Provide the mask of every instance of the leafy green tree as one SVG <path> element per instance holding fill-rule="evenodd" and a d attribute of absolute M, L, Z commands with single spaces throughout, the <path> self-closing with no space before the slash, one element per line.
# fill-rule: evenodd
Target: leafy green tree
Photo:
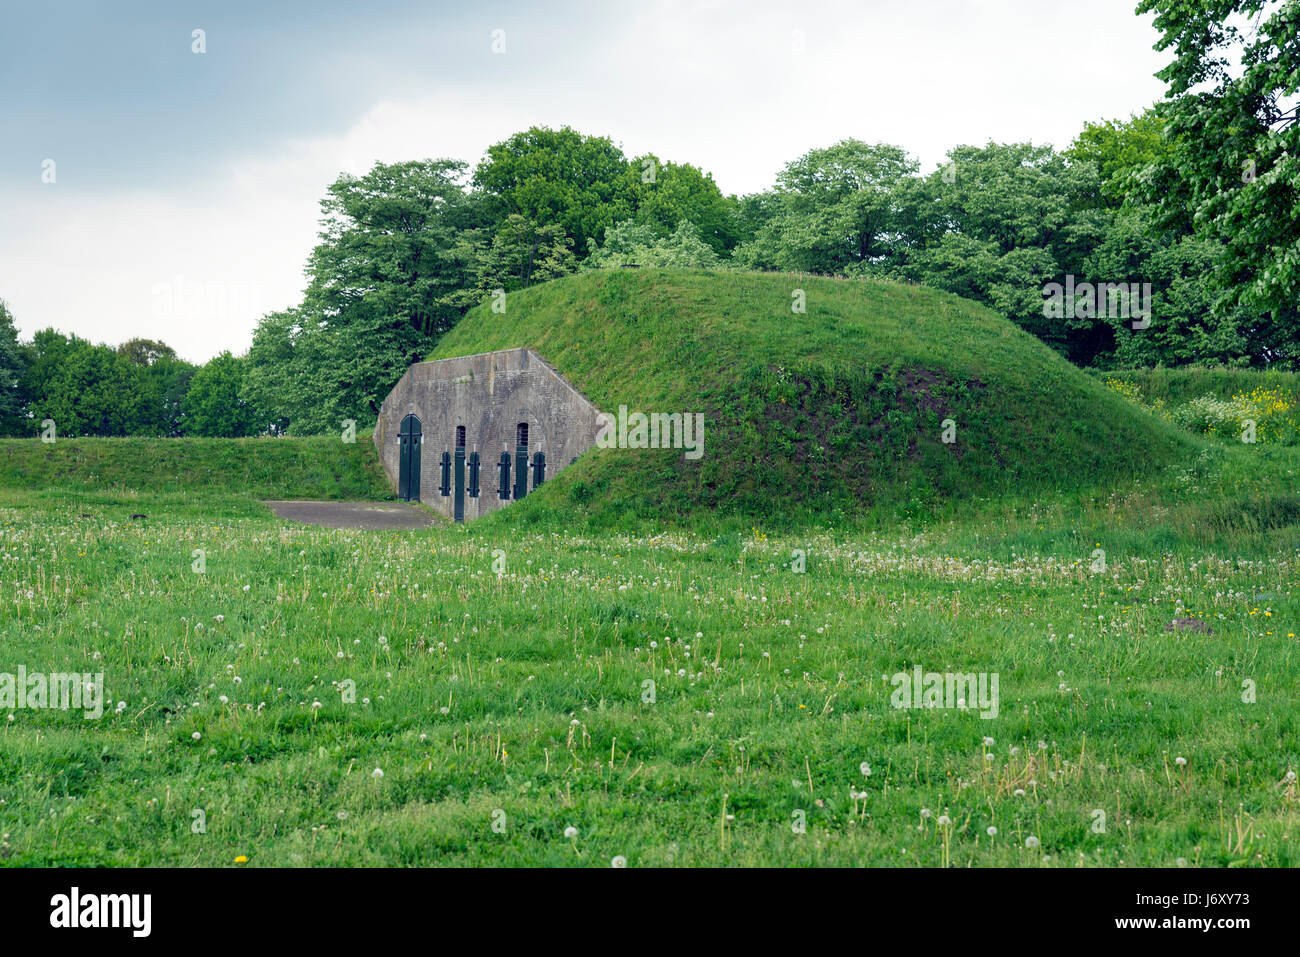
<path fill-rule="evenodd" d="M 1154 108 L 1123 121 L 1108 120 L 1087 124 L 1065 152 L 1066 158 L 1073 162 L 1090 162 L 1095 165 L 1099 178 L 1099 188 L 1109 206 L 1117 207 L 1137 189 L 1139 177 L 1150 166 L 1171 158 L 1171 148 L 1165 137 L 1165 123 Z"/>
<path fill-rule="evenodd" d="M 1241 364 L 1247 361 L 1252 349 L 1248 313 L 1240 308 L 1217 315 L 1213 314 L 1214 289 L 1203 281 L 1222 249 L 1212 238 L 1163 232 L 1153 227 L 1154 210 L 1142 205 L 1127 205 L 1116 212 L 1106 236 L 1089 257 L 1085 273 L 1090 276 L 1113 277 L 1137 274 L 1152 286 L 1151 321 L 1147 329 L 1134 330 L 1130 322 L 1114 315 L 1097 320 L 1108 328 L 1107 356 L 1097 364 L 1126 367 L 1204 363 Z"/>
<path fill-rule="evenodd" d="M 194 373 L 183 401 L 185 434 L 197 436 L 239 437 L 257 435 L 263 428 L 262 418 L 253 405 L 243 393 L 245 361 L 226 351 L 213 358 Z"/>
<path fill-rule="evenodd" d="M 729 199 L 733 220 L 733 228 L 736 234 L 736 246 L 733 250 L 733 257 L 737 248 L 753 242 L 761 229 L 772 221 L 777 214 L 778 201 L 774 191 L 770 190 Z"/>
<path fill-rule="evenodd" d="M 50 384 L 66 360 L 76 351 L 89 347 L 90 343 L 75 336 L 67 336 L 51 328 L 37 331 L 30 342 L 20 346 L 25 356 L 26 376 L 26 393 L 33 406 L 43 403 L 50 393 Z"/>
<path fill-rule="evenodd" d="M 573 240 L 575 255 L 584 258 L 608 226 L 631 217 L 635 213 L 636 190 L 629 172 L 629 163 L 620 149 L 609 138 L 584 135 L 567 126 L 557 130 L 536 126 L 489 147 L 474 174 L 474 184 L 491 198 L 490 213 L 498 222 L 513 214 L 539 227 L 557 225 Z"/>
<path fill-rule="evenodd" d="M 114 349 L 104 345 L 93 345 L 76 337 L 65 338 L 49 329 L 33 337 L 60 357 L 53 362 L 49 353 L 39 356 L 41 368 L 40 391 L 33 395 L 32 412 L 35 423 L 47 418 L 55 420 L 59 435 L 119 436 L 138 433 L 147 424 L 148 412 L 155 400 L 144 370 L 119 356 Z"/>
<path fill-rule="evenodd" d="M 1003 254 L 1027 247 L 1050 248 L 1070 219 L 1072 200 L 1067 161 L 1049 147 L 1026 143 L 1004 144 L 989 143 L 983 147 L 958 146 L 948 152 L 948 164 L 930 177 L 935 199 L 935 214 L 953 231 L 991 243 Z"/>
<path fill-rule="evenodd" d="M 849 139 L 824 149 L 813 150 L 787 165 L 777 178 L 770 217 L 757 231 L 754 239 L 735 250 L 737 262 L 753 267 L 835 274 L 858 267 L 887 266 L 899 256 L 904 185 L 918 169 L 917 163 L 898 147 Z"/>
<path fill-rule="evenodd" d="M 1300 3 L 1268 0 L 1141 0 L 1136 11 L 1153 15 L 1161 37 L 1156 49 L 1173 49 L 1174 60 L 1157 75 L 1167 83 L 1167 99 L 1159 107 L 1169 132 L 1170 154 L 1144 177 L 1148 198 L 1159 209 L 1165 226 L 1189 226 L 1223 244 L 1214 272 L 1219 293 L 1215 305 L 1220 316 L 1240 305 L 1258 312 L 1251 338 L 1263 347 L 1259 359 L 1295 362 L 1300 354 L 1300 132 L 1295 96 L 1300 86 Z"/>
<path fill-rule="evenodd" d="M 709 174 L 692 165 L 662 161 L 652 153 L 633 160 L 626 174 L 631 180 L 629 188 L 636 210 L 635 223 L 652 226 L 661 237 L 676 232 L 682 222 L 691 223 L 697 235 L 717 253 L 724 253 L 735 245 L 739 234 L 735 202 L 724 196 Z"/>
<path fill-rule="evenodd" d="M 124 360 L 145 370 L 147 383 L 146 394 L 150 400 L 134 430 L 135 434 L 173 437 L 181 435 L 183 413 L 181 404 L 197 366 L 178 358 L 174 349 L 162 341 L 136 337 L 121 344 L 116 348 L 117 355 Z"/>
<path fill-rule="evenodd" d="M 684 268 L 717 268 L 722 262 L 712 245 L 704 241 L 697 227 L 691 221 L 683 220 L 669 236 L 661 236 L 655 226 L 629 220 L 607 230 L 604 243 L 592 252 L 585 265 L 592 268 L 610 268 L 624 266 Z"/>
<path fill-rule="evenodd" d="M 461 232 L 477 223 L 477 205 L 461 188 L 467 165 L 454 160 L 426 160 L 391 164 L 378 163 L 362 178 L 345 174 L 332 184 L 321 204 L 323 214 L 320 241 L 310 256 L 305 308 L 322 318 L 346 324 L 356 315 L 386 316 L 393 325 L 405 324 L 423 336 L 439 336 L 459 318 L 460 312 L 445 300 L 465 283 L 464 269 L 452 254 Z"/>
<path fill-rule="evenodd" d="M 265 429 L 275 435 L 288 431 L 291 422 L 304 422 L 318 418 L 322 393 L 310 376 L 324 364 L 317 350 L 303 340 L 301 333 L 302 319 L 296 308 L 263 316 L 255 330 L 246 363 L 240 397 L 253 407 L 264 411 Z"/>
<path fill-rule="evenodd" d="M 181 359 L 160 355 L 151 362 L 146 370 L 146 377 L 151 384 L 151 393 L 157 397 L 154 407 L 150 412 L 148 434 L 170 437 L 183 435 L 183 401 L 198 367 Z"/>
<path fill-rule="evenodd" d="M 117 348 L 118 355 L 138 366 L 147 367 L 162 359 L 169 359 L 176 360 L 175 350 L 164 342 L 137 337 L 120 344 Z"/>
<path fill-rule="evenodd" d="M 13 436 L 27 435 L 27 357 L 19 345 L 17 330 L 13 316 L 4 300 L 0 300 L 0 435 Z"/>
<path fill-rule="evenodd" d="M 466 308 L 475 304 L 496 290 L 513 291 L 574 272 L 577 264 L 572 248 L 573 242 L 559 225 L 539 226 L 516 214 L 510 214 L 488 239 L 485 230 L 470 231 L 464 234 L 459 252 L 474 280 L 459 300 Z"/>

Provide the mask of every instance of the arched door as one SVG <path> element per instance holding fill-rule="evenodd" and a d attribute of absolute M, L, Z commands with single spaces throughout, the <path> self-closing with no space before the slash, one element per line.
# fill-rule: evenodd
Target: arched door
<path fill-rule="evenodd" d="M 420 497 L 420 454 L 422 434 L 422 426 L 419 418 L 413 414 L 408 414 L 402 420 L 399 433 L 399 444 L 400 448 L 398 490 L 399 498 L 418 501 Z"/>

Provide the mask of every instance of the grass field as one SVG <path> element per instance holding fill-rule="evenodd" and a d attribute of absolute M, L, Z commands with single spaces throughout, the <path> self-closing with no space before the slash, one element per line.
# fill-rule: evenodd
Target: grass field
<path fill-rule="evenodd" d="M 537 495 L 478 523 L 406 533 L 331 531 L 283 523 L 254 500 L 260 494 L 352 497 L 365 481 L 348 468 L 332 489 L 321 465 L 242 488 L 243 477 L 176 488 L 165 472 L 140 471 L 138 447 L 61 442 L 57 455 L 95 454 L 96 472 L 41 472 L 39 442 L 0 444 L 0 671 L 102 673 L 108 701 L 98 721 L 60 710 L 0 708 L 0 862 L 11 865 L 436 865 L 440 864 L 655 865 L 1300 865 L 1300 643 L 1298 450 L 1208 443 L 1159 477 L 1100 489 L 900 507 L 853 523 L 776 532 L 717 516 L 699 517 L 694 529 L 609 529 L 565 518 L 563 493 Z M 922 670 L 999 676 L 998 717 L 957 709 L 893 707 L 891 675 Z M 1213 632 L 1163 630 L 1173 617 L 1202 619 Z"/>

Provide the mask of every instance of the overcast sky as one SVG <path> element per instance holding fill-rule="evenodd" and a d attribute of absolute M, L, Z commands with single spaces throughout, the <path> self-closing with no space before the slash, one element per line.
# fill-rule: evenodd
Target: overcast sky
<path fill-rule="evenodd" d="M 1067 146 L 1085 121 L 1127 117 L 1163 96 L 1151 19 L 1134 15 L 1135 0 L 796 0 L 474 3 L 223 0 L 80 3 L 6 3 L 0 18 L 0 297 L 8 301 L 23 336 L 49 326 L 112 345 L 135 335 L 165 340 L 190 361 L 247 349 L 259 315 L 297 303 L 325 188 L 341 172 L 362 173 L 375 162 L 449 156 L 476 164 L 487 146 L 531 125 L 570 125 L 585 133 L 609 135 L 630 155 L 646 152 L 703 167 L 727 194 L 764 190 L 785 162 L 846 137 L 898 144 L 932 170 L 954 144 L 1021 141 Z M 494 31 L 503 31 L 505 52 L 493 53 Z M 200 28 L 207 52 L 192 52 Z"/>

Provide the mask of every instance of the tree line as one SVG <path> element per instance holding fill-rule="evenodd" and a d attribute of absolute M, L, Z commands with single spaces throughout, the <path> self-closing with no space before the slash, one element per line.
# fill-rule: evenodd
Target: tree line
<path fill-rule="evenodd" d="M 172 348 L 156 340 L 134 338 L 114 348 L 50 329 L 38 331 L 29 342 L 19 342 L 11 312 L 0 299 L 0 436 L 35 436 L 46 420 L 54 421 L 58 435 L 243 436 L 263 432 L 262 418 L 240 394 L 245 360 L 225 352 L 200 366 L 179 359 Z"/>
<path fill-rule="evenodd" d="M 779 171 L 772 189 L 745 196 L 724 195 L 707 171 L 651 154 L 629 157 L 608 137 L 536 126 L 493 145 L 475 167 L 451 158 L 377 165 L 363 176 L 343 175 L 328 187 L 303 299 L 295 307 L 261 317 L 246 356 L 223 354 L 196 369 L 163 344 L 135 339 L 115 349 L 46 330 L 20 344 L 7 311 L 0 312 L 0 430 L 27 436 L 47 416 L 66 434 L 234 435 L 336 431 L 343 420 L 372 421 L 384 397 L 410 364 L 422 359 L 471 306 L 574 271 L 629 266 L 766 270 L 920 283 L 985 303 L 1079 365 L 1100 368 L 1201 364 L 1296 368 L 1300 352 L 1300 124 L 1286 98 L 1300 86 L 1300 14 L 1292 3 L 1262 15 L 1257 0 L 1226 0 L 1213 15 L 1173 0 L 1142 0 L 1175 59 L 1160 75 L 1170 87 L 1167 99 L 1131 119 L 1088 123 L 1064 151 L 1023 142 L 956 146 L 929 175 L 900 146 L 850 139 L 806 152 Z M 1151 323 L 1140 329 L 1121 310 L 1046 310 L 1045 289 L 1066 282 L 1151 284 Z M 1225 28 L 1220 21 L 1232 11 L 1259 14 L 1248 29 Z"/>

